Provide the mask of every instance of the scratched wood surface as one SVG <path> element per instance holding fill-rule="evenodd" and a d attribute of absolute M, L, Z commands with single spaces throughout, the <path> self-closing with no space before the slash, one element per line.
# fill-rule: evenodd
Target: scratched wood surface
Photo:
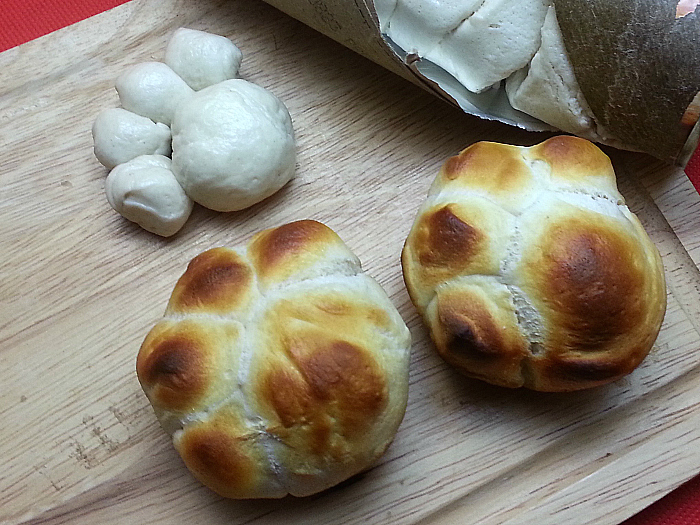
<path fill-rule="evenodd" d="M 635 373 L 610 386 L 583 393 L 559 395 L 504 390 L 458 377 L 435 355 L 403 285 L 398 255 L 415 213 L 442 161 L 474 141 L 489 140 L 530 145 L 546 137 L 470 117 L 257 0 L 134 0 L 118 8 L 0 55 L 0 421 L 0 522 L 8 524 L 201 523 L 615 523 L 628 517 L 700 471 L 700 380 L 700 233 L 700 200 L 682 172 L 641 155 L 606 150 L 614 159 L 622 192 L 659 247 L 667 270 L 669 305 L 662 332 L 650 356 Z M 394 443 L 373 470 L 313 498 L 255 502 L 227 501 L 210 492 L 190 476 L 158 424 L 135 378 L 135 356 L 143 336 L 161 315 L 174 283 L 192 257 L 209 247 L 242 243 L 255 231 L 301 218 L 315 218 L 335 229 L 387 291 L 413 333 L 409 407 Z M 275 196 L 244 212 L 220 214 L 197 207 L 182 232 L 170 240 L 160 239 L 123 220 L 108 207 L 103 191 L 106 172 L 92 157 L 90 127 L 99 109 L 118 105 L 112 81 L 129 64 L 161 58 L 169 34 L 182 25 L 230 36 L 245 53 L 241 75 L 272 90 L 288 104 L 298 133 L 298 177 Z"/>

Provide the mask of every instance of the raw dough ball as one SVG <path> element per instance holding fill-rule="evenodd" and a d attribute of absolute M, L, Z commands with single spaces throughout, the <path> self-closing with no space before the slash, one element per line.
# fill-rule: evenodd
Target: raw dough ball
<path fill-rule="evenodd" d="M 382 288 L 362 270 L 358 259 L 332 230 L 316 221 L 299 221 L 258 233 L 247 245 L 238 249 L 214 248 L 194 258 L 175 287 L 163 319 L 159 321 L 143 341 L 136 363 L 138 378 L 164 429 L 173 436 L 173 442 L 188 468 L 202 482 L 222 496 L 234 498 L 279 498 L 289 494 L 301 497 L 322 491 L 370 467 L 388 448 L 405 413 L 407 403 L 410 332 Z"/>
<path fill-rule="evenodd" d="M 615 174 L 608 157 L 588 140 L 561 135 L 529 148 L 484 142 L 474 144 L 445 163 L 420 210 L 406 242 L 402 258 L 404 277 L 411 299 L 424 318 L 440 355 L 464 374 L 506 387 L 525 387 L 545 391 L 571 391 L 604 384 L 628 374 L 644 360 L 659 332 L 667 305 L 664 272 L 660 256 L 636 216 L 627 207 L 616 186 Z"/>
<path fill-rule="evenodd" d="M 412 52 L 444 69 L 451 74 L 469 91 L 477 93 L 487 90 L 516 71 L 526 66 L 540 46 L 540 33 L 550 0 L 397 0 L 375 0 L 381 24 L 389 37 L 406 52 Z"/>
<path fill-rule="evenodd" d="M 241 79 L 232 79 L 209 87 L 195 93 L 178 107 L 172 122 L 173 171 L 188 195 L 203 206 L 218 211 L 231 211 L 244 209 L 272 195 L 291 179 L 295 172 L 296 148 L 291 118 L 284 104 L 266 89 Z"/>
<path fill-rule="evenodd" d="M 376 4 L 380 21 L 386 18 L 388 27 L 386 31 L 390 34 L 395 43 L 408 52 L 414 52 L 426 57 L 453 31 L 474 14 L 476 10 L 484 4 L 484 0 L 376 0 Z M 465 49 L 465 53 L 473 51 Z"/>
<path fill-rule="evenodd" d="M 241 51 L 227 38 L 201 31 L 184 28 L 176 30 L 168 44 L 165 54 L 165 63 L 169 66 L 193 89 L 197 91 L 214 84 L 237 77 L 237 73 L 242 59 Z"/>
<path fill-rule="evenodd" d="M 112 108 L 103 111 L 97 116 L 92 129 L 95 156 L 107 169 L 112 169 L 117 165 L 131 160 L 141 155 L 171 155 L 171 135 L 169 127 L 161 123 L 155 123 L 147 118 L 121 108 Z"/>
<path fill-rule="evenodd" d="M 509 77 L 506 83 L 507 95 L 513 107 L 567 132 L 590 138 L 596 137 L 594 117 L 578 85 L 571 65 L 569 61 L 557 21 L 553 5 L 548 11 L 541 32 L 541 46 L 528 66 Z"/>
<path fill-rule="evenodd" d="M 187 197 L 170 169 L 171 161 L 166 157 L 158 155 L 144 155 L 117 166 L 108 175 L 105 188 L 108 201 L 113 209 L 129 220 L 138 224 L 148 231 L 166 237 L 174 234 L 181 229 L 189 216 L 193 206 L 192 200 Z"/>
<path fill-rule="evenodd" d="M 145 62 L 131 67 L 117 78 L 115 85 L 122 105 L 126 109 L 154 121 L 170 125 L 176 107 L 194 91 L 166 64 L 158 62 Z"/>

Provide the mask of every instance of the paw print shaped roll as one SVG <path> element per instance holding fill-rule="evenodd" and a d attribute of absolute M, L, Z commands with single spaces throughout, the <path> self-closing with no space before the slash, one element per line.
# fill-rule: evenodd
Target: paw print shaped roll
<path fill-rule="evenodd" d="M 92 128 L 95 156 L 104 166 L 113 171 L 141 157 L 150 157 L 149 164 L 159 163 L 161 156 L 171 156 L 167 181 L 148 170 L 140 170 L 144 180 L 138 181 L 133 177 L 133 184 L 162 190 L 165 197 L 151 200 L 148 207 L 131 214 L 122 211 L 131 207 L 121 200 L 129 195 L 115 194 L 108 197 L 109 203 L 119 213 L 151 232 L 165 237 L 173 235 L 184 225 L 192 209 L 193 202 L 217 211 L 228 212 L 247 208 L 274 194 L 294 177 L 296 166 L 296 141 L 291 117 L 284 103 L 267 89 L 237 77 L 242 55 L 232 41 L 225 37 L 187 28 L 180 28 L 172 35 L 165 53 L 165 62 L 150 61 L 131 66 L 117 78 L 115 85 L 122 107 L 104 110 L 98 115 Z M 174 207 L 168 198 L 173 180 L 180 186 L 188 202 L 178 208 L 179 214 L 175 219 L 169 216 Z"/>
<path fill-rule="evenodd" d="M 238 249 L 214 248 L 194 258 L 176 285 L 165 314 L 145 338 L 137 359 L 137 375 L 164 429 L 172 435 L 173 442 L 188 468 L 199 480 L 222 496 L 233 498 L 278 498 L 287 495 L 304 496 L 322 491 L 370 467 L 388 448 L 404 415 L 407 400 L 410 333 L 382 288 L 362 271 L 359 260 L 332 230 L 316 221 L 299 221 L 257 233 L 247 245 Z"/>
<path fill-rule="evenodd" d="M 438 353 L 461 373 L 504 387 L 525 387 L 542 391 L 571 391 L 602 385 L 632 372 L 648 354 L 659 332 L 666 308 L 665 278 L 660 256 L 636 216 L 629 210 L 617 188 L 615 175 L 608 157 L 588 140 L 560 135 L 530 148 L 483 142 L 472 145 L 444 164 L 417 216 L 404 247 L 402 258 L 404 277 L 411 299 L 426 322 Z"/>

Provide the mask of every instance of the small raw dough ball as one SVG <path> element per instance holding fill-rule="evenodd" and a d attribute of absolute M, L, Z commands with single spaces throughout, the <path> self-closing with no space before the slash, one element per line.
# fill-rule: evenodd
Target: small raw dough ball
<path fill-rule="evenodd" d="M 557 21 L 554 7 L 550 5 L 541 32 L 541 46 L 528 66 L 517 72 L 507 79 L 506 92 L 513 107 L 560 129 L 581 136 L 595 138 L 595 119 L 576 80 Z"/>
<path fill-rule="evenodd" d="M 540 33 L 550 0 L 397 0 L 375 0 L 381 24 L 391 40 L 408 53 L 414 53 L 444 69 L 469 91 L 479 93 L 489 89 L 514 72 L 526 66 L 539 48 Z"/>
<path fill-rule="evenodd" d="M 381 286 L 362 270 L 359 260 L 329 227 L 307 219 L 257 233 L 247 245 L 234 249 L 219 247 L 204 252 L 191 261 L 174 289 L 164 316 L 147 335 L 138 354 L 136 365 L 138 379 L 165 431 L 169 433 L 186 466 L 201 482 L 222 496 L 233 498 L 280 498 L 286 495 L 307 496 L 329 488 L 371 467 L 392 441 L 406 410 L 411 339 L 409 330 Z"/>
<path fill-rule="evenodd" d="M 122 106 L 126 109 L 155 121 L 170 125 L 175 109 L 182 101 L 194 92 L 167 64 L 156 62 L 144 62 L 130 68 L 118 77 L 115 84 Z"/>
<path fill-rule="evenodd" d="M 155 123 L 147 118 L 121 108 L 112 108 L 100 112 L 93 125 L 92 130 L 94 145 L 94 152 L 99 162 L 109 169 L 143 155 L 171 155 L 171 135 L 169 127 L 161 123 Z"/>
<path fill-rule="evenodd" d="M 242 52 L 227 38 L 201 31 L 184 28 L 179 28 L 173 35 L 168 44 L 165 54 L 165 63 L 169 66 L 196 91 L 217 83 L 237 77 L 238 70 L 242 59 Z"/>
<path fill-rule="evenodd" d="M 232 79 L 209 87 L 195 93 L 177 109 L 172 124 L 173 172 L 189 196 L 195 201 L 208 208 L 218 211 L 232 211 L 244 209 L 272 195 L 291 179 L 295 172 L 296 148 L 291 118 L 283 103 L 271 93 L 263 88 L 241 79 Z"/>
<path fill-rule="evenodd" d="M 145 155 L 119 165 L 111 171 L 106 180 L 106 196 L 112 208 L 130 221 L 135 222 L 148 231 L 164 237 L 171 236 L 181 229 L 188 218 L 193 206 L 191 199 L 186 195 L 170 170 L 171 160 L 161 155 Z"/>

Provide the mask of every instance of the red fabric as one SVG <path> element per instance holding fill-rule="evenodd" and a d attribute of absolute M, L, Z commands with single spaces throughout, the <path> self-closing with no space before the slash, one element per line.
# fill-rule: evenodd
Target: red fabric
<path fill-rule="evenodd" d="M 696 190 L 700 193 L 700 146 L 695 152 L 688 163 L 685 169 L 686 174 L 690 180 L 693 184 Z M 700 524 L 700 520 L 698 523 Z"/>
<path fill-rule="evenodd" d="M 129 0 L 0 0 L 0 52 L 11 48 L 124 3 Z M 624 525 L 700 525 L 700 474 L 668 495 L 624 522 Z M 687 167 L 686 174 L 700 193 L 700 150 L 697 150 Z"/>
<path fill-rule="evenodd" d="M 689 481 L 631 518 L 625 521 L 622 525 L 700 525 L 700 475 Z"/>
<path fill-rule="evenodd" d="M 126 2 L 126 0 L 0 0 L 0 52 L 11 48 L 23 43 L 117 6 Z"/>

